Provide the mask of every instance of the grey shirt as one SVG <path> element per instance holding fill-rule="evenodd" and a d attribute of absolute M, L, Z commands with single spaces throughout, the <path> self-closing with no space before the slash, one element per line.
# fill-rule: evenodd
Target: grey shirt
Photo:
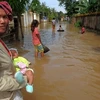
<path fill-rule="evenodd" d="M 26 77 L 25 78 L 25 82 L 24 82 L 20 84 L 18 83 L 14 77 L 14 73 L 15 71 L 12 60 L 10 56 L 5 48 L 0 41 L 0 100 L 14 100 L 14 96 L 16 92 L 17 91 L 24 87 L 25 87 L 27 82 Z"/>

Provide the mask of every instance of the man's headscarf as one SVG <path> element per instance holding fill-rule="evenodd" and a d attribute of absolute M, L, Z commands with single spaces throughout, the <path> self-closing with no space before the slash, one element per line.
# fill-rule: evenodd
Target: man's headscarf
<path fill-rule="evenodd" d="M 12 9 L 8 2 L 4 1 L 1 1 L 0 3 L 0 7 L 4 10 L 8 17 L 11 22 L 12 19 Z"/>

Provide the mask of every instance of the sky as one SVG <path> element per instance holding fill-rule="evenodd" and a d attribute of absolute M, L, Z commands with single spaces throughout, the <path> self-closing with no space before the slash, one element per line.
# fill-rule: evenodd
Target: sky
<path fill-rule="evenodd" d="M 59 2 L 56 0 L 40 0 L 41 3 L 44 2 L 46 3 L 46 7 L 47 6 L 50 8 L 55 8 L 56 11 L 61 11 L 65 13 L 66 12 L 64 8 L 65 7 L 59 6 Z"/>

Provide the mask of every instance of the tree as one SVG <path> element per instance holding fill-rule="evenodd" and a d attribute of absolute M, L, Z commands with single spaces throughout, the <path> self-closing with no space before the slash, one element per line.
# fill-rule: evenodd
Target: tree
<path fill-rule="evenodd" d="M 44 1 L 41 5 L 41 10 L 40 11 L 43 19 L 44 16 L 47 16 L 48 9 L 45 2 Z"/>
<path fill-rule="evenodd" d="M 67 11 L 67 16 L 71 17 L 72 15 L 77 13 L 77 9 L 76 11 L 77 8 L 76 7 L 78 3 L 78 1 L 72 0 L 57 0 L 59 1 L 59 5 L 63 6 L 62 5 L 64 6 L 66 11 Z"/>
<path fill-rule="evenodd" d="M 62 17 L 64 17 L 65 16 L 63 12 L 61 11 L 59 12 L 58 13 L 58 20 L 60 21 Z"/>
<path fill-rule="evenodd" d="M 24 13 L 26 9 L 26 4 L 30 1 L 28 0 L 7 0 L 11 6 L 13 10 L 13 14 L 18 17 L 18 20 L 19 24 L 18 25 L 20 25 L 21 35 L 23 39 L 24 37 L 22 28 L 21 17 L 22 13 Z M 19 27 L 20 26 L 18 26 L 18 27 Z M 18 34 L 18 33 L 17 32 L 17 34 Z M 18 38 L 17 37 L 17 39 L 18 39 Z"/>
<path fill-rule="evenodd" d="M 34 13 L 39 13 L 40 15 L 41 20 L 43 17 L 49 18 L 48 19 L 49 21 L 54 17 L 58 16 L 57 15 L 57 13 L 55 9 L 53 8 L 51 8 L 47 7 L 45 2 L 41 3 L 40 2 L 39 0 L 33 0 L 30 4 L 29 8 L 33 13 L 36 12 Z"/>
<path fill-rule="evenodd" d="M 40 1 L 38 0 L 32 0 L 32 2 L 30 4 L 29 8 L 34 14 L 34 12 L 39 13 L 40 13 L 41 8 Z"/>
<path fill-rule="evenodd" d="M 94 2 L 90 2 L 87 0 L 79 0 L 79 4 L 77 6 L 79 9 L 78 13 L 83 14 L 91 12 L 95 12 L 97 7 L 95 6 L 98 6 L 94 4 L 97 2 L 92 1 Z"/>
<path fill-rule="evenodd" d="M 74 14 L 80 13 L 81 14 L 95 12 L 99 12 L 100 10 L 100 0 L 77 0 L 79 1 L 73 0 L 58 0 L 60 5 L 64 5 L 66 10 L 67 10 L 67 15 L 72 16 Z"/>

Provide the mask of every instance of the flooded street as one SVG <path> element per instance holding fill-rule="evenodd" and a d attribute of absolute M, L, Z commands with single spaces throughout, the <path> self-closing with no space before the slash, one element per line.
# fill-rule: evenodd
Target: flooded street
<path fill-rule="evenodd" d="M 41 38 L 43 43 L 51 49 L 48 53 L 47 52 L 43 58 L 36 58 L 35 59 L 33 50 L 34 50 L 32 43 L 31 33 L 30 29 L 25 29 L 25 33 L 24 31 L 25 36 L 24 40 L 17 43 L 12 43 L 14 44 L 13 46 L 17 47 L 19 51 L 19 53 L 31 61 L 35 72 L 34 87 L 34 92 L 31 94 L 28 93 L 24 90 L 23 89 L 24 100 L 100 100 L 100 36 L 95 34 L 91 32 L 87 32 L 87 30 L 85 34 L 79 34 L 78 32 L 79 30 L 71 25 L 65 22 L 66 23 L 62 23 L 62 26 L 65 31 L 63 32 L 59 32 L 55 31 L 55 33 L 52 33 L 51 24 L 42 23 L 39 27 L 40 28 Z M 57 30 L 58 29 L 58 25 L 57 24 L 56 29 Z"/>

